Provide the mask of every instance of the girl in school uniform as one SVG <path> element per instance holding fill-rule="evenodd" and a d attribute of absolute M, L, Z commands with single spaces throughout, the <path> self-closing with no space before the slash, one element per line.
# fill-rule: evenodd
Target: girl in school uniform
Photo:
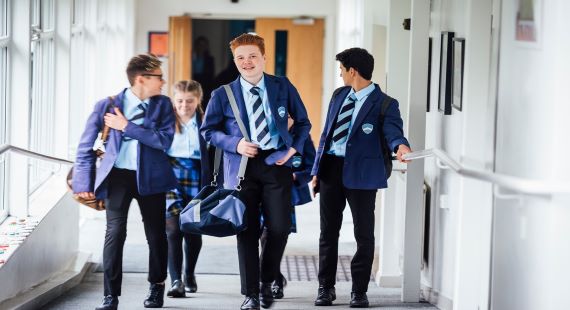
<path fill-rule="evenodd" d="M 199 133 L 199 128 L 202 122 L 203 112 L 201 105 L 203 94 L 201 86 L 197 81 L 178 81 L 174 86 L 174 97 L 173 104 L 176 116 L 175 135 L 171 148 L 167 151 L 178 183 L 176 188 L 168 192 L 166 196 L 166 231 L 168 239 L 168 268 L 172 286 L 166 295 L 170 297 L 185 297 L 186 292 L 193 293 L 197 291 L 197 285 L 194 273 L 197 261 L 202 245 L 202 236 L 198 235 L 185 233 L 180 230 L 179 215 L 184 208 L 199 191 L 201 187 L 206 181 L 208 160 L 201 161 L 201 154 L 207 155 L 206 143 Z M 182 268 L 184 260 L 184 282 L 182 276 Z"/>

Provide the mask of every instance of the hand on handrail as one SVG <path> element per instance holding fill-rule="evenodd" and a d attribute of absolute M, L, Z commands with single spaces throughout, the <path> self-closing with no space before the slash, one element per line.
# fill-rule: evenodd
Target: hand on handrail
<path fill-rule="evenodd" d="M 403 163 L 407 163 L 411 162 L 411 160 L 407 160 L 403 158 L 403 155 L 407 154 L 412 152 L 410 148 L 406 145 L 404 144 L 400 144 L 397 151 L 396 156 L 398 160 L 399 161 Z"/>

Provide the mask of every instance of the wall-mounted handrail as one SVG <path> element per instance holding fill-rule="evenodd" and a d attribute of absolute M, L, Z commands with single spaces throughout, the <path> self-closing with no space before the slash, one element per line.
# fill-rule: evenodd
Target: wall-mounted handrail
<path fill-rule="evenodd" d="M 34 158 L 48 161 L 61 164 L 71 165 L 75 162 L 64 159 L 46 155 L 21 148 L 8 144 L 4 144 L 0 146 L 0 155 L 6 152 L 11 152 L 23 155 Z"/>
<path fill-rule="evenodd" d="M 517 177 L 476 169 L 472 169 L 464 167 L 451 158 L 444 150 L 436 148 L 413 152 L 404 155 L 403 159 L 410 160 L 419 159 L 429 157 L 435 157 L 451 170 L 462 176 L 492 183 L 504 188 L 527 194 L 536 195 L 570 194 L 570 183 L 566 182 L 559 182 L 535 180 Z"/>

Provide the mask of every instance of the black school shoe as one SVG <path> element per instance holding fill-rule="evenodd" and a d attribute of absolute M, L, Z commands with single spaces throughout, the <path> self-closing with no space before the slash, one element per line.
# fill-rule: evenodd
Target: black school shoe
<path fill-rule="evenodd" d="M 317 299 L 315 301 L 315 306 L 331 306 L 333 301 L 336 299 L 336 294 L 335 289 L 334 287 L 330 288 L 326 288 L 323 286 L 319 286 L 318 291 Z"/>
<path fill-rule="evenodd" d="M 160 308 L 163 306 L 164 300 L 165 284 L 152 283 L 150 286 L 149 291 L 145 300 L 143 304 L 145 308 Z"/>
<path fill-rule="evenodd" d="M 367 308 L 369 307 L 369 303 L 366 292 L 352 292 L 351 295 L 350 307 L 353 308 Z"/>

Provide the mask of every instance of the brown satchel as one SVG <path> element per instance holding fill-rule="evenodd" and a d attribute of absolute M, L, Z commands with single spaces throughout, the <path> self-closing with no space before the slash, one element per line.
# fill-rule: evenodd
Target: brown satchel
<path fill-rule="evenodd" d="M 93 147 L 97 146 L 94 151 L 99 161 L 103 158 L 105 151 L 104 147 L 107 141 L 110 130 L 109 126 L 105 125 L 101 132 L 99 133 L 98 138 L 95 143 Z M 72 197 L 79 203 L 96 210 L 99 211 L 105 210 L 105 204 L 103 199 L 86 199 L 81 197 L 77 194 L 73 194 Z M 72 188 L 73 166 L 68 173 L 66 182 L 69 190 L 73 192 Z M 110 103 L 108 109 L 114 107 L 114 97 L 109 97 Z"/>

